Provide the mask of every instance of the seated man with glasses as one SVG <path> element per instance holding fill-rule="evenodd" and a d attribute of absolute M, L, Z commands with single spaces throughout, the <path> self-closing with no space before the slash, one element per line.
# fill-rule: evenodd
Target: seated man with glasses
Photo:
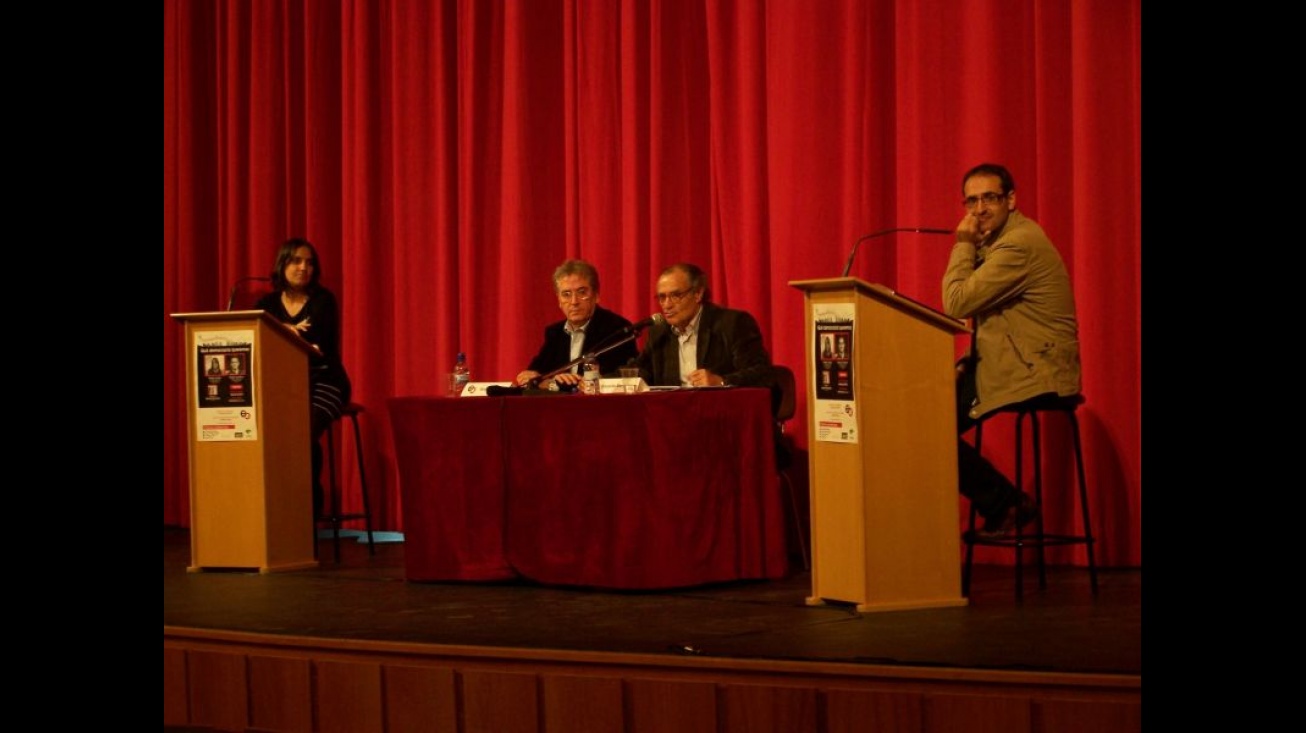
<path fill-rule="evenodd" d="M 748 386 L 775 387 L 772 364 L 756 320 L 748 312 L 721 307 L 710 302 L 706 277 L 701 268 L 693 264 L 681 263 L 667 268 L 659 276 L 656 286 L 657 300 L 664 320 L 650 327 L 646 344 L 638 359 L 641 375 L 648 384 L 656 386 Z"/>
<path fill-rule="evenodd" d="M 553 273 L 553 284 L 564 319 L 545 327 L 543 344 L 526 369 L 517 375 L 516 384 L 523 386 L 581 356 L 618 341 L 623 330 L 631 326 L 631 321 L 599 305 L 599 274 L 594 266 L 584 260 L 572 259 L 562 263 Z M 613 373 L 636 357 L 638 349 L 632 340 L 599 356 L 598 360 L 601 375 Z M 579 368 L 574 366 L 570 371 L 558 375 L 551 380 L 558 386 L 573 390 L 580 381 Z M 549 384 L 538 384 L 534 386 L 548 388 Z"/>
<path fill-rule="evenodd" d="M 1077 395 L 1081 387 L 1076 312 L 1069 276 L 1059 253 L 1039 224 L 1016 210 L 1015 184 L 1009 171 L 1003 166 L 985 162 L 963 175 L 963 205 L 966 211 L 957 228 L 957 237 L 942 283 L 944 312 L 955 318 L 975 320 L 971 354 L 959 362 L 957 387 L 959 435 L 994 410 L 1044 395 Z M 959 448 L 959 489 L 986 520 L 979 537 L 1000 537 L 1037 516 L 1034 501 L 962 439 Z"/>

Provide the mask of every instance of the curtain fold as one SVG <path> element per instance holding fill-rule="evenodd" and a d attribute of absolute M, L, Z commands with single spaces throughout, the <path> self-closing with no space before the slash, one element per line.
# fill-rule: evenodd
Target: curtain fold
<path fill-rule="evenodd" d="M 567 257 L 584 257 L 600 267 L 603 304 L 636 321 L 654 311 L 653 279 L 668 264 L 687 259 L 706 268 L 715 300 L 757 315 L 773 358 L 805 374 L 802 297 L 788 281 L 837 276 L 857 236 L 896 225 L 953 228 L 961 217 L 960 175 L 982 160 L 1004 163 L 1016 176 L 1019 208 L 1042 224 L 1067 260 L 1079 307 L 1086 407 L 1081 411 L 1101 563 L 1141 565 L 1141 16 L 1139 0 L 822 0 L 618 0 L 170 0 L 164 3 L 164 525 L 189 525 L 182 328 L 167 314 L 221 309 L 239 277 L 268 274 L 277 245 L 290 236 L 306 236 L 320 249 L 324 283 L 341 298 L 344 359 L 366 413 L 368 475 L 379 527 L 403 530 L 385 402 L 390 397 L 441 393 L 456 352 L 466 352 L 476 381 L 510 379 L 528 362 L 547 323 L 561 317 L 549 283 L 553 268 Z M 937 308 L 950 238 L 899 234 L 864 243 L 851 273 Z M 984 443 L 1009 471 L 1010 436 L 994 429 Z M 1051 561 L 1083 563 L 1083 548 L 1053 548 Z M 805 448 L 805 397 L 789 430 Z M 1077 509 L 1068 501 L 1048 520 L 1073 522 Z M 1069 491 L 1069 475 L 1059 469 L 1051 491 Z"/>

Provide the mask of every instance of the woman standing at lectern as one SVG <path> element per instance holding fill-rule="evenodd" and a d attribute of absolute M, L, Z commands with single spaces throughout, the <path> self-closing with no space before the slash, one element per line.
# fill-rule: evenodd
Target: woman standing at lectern
<path fill-rule="evenodd" d="M 265 311 L 292 330 L 301 338 L 316 347 L 315 354 L 309 359 L 310 374 L 312 481 L 314 517 L 320 517 L 323 509 L 324 493 L 320 477 L 323 461 L 320 438 L 330 424 L 341 416 L 341 410 L 351 399 L 351 384 L 340 357 L 340 334 L 338 305 L 334 294 L 320 284 L 321 268 L 316 250 L 310 242 L 301 238 L 291 238 L 279 247 L 272 274 L 273 291 L 259 299 L 255 307 Z"/>

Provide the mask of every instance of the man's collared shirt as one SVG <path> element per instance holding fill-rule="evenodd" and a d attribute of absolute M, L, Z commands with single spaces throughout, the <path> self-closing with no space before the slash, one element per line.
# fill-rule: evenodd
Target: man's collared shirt
<path fill-rule="evenodd" d="M 586 323 L 578 327 L 573 327 L 571 323 L 567 322 L 564 326 L 564 331 L 570 335 L 571 339 L 569 360 L 574 362 L 583 352 L 583 347 L 585 336 L 585 330 L 589 324 L 588 320 Z M 570 370 L 573 374 L 579 373 L 579 365 L 573 365 Z"/>
<path fill-rule="evenodd" d="M 680 386 L 689 386 L 689 374 L 697 369 L 697 334 L 703 311 L 701 305 L 691 322 L 682 330 L 673 326 L 672 329 L 679 341 Z"/>

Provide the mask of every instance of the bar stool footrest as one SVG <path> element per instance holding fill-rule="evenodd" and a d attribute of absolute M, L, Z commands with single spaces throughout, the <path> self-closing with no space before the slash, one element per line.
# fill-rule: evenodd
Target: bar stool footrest
<path fill-rule="evenodd" d="M 1025 535 L 1019 538 L 1014 537 L 992 538 L 967 538 L 964 543 L 980 546 L 1018 547 L 1057 546 L 1095 543 L 1096 539 L 1067 535 Z"/>

